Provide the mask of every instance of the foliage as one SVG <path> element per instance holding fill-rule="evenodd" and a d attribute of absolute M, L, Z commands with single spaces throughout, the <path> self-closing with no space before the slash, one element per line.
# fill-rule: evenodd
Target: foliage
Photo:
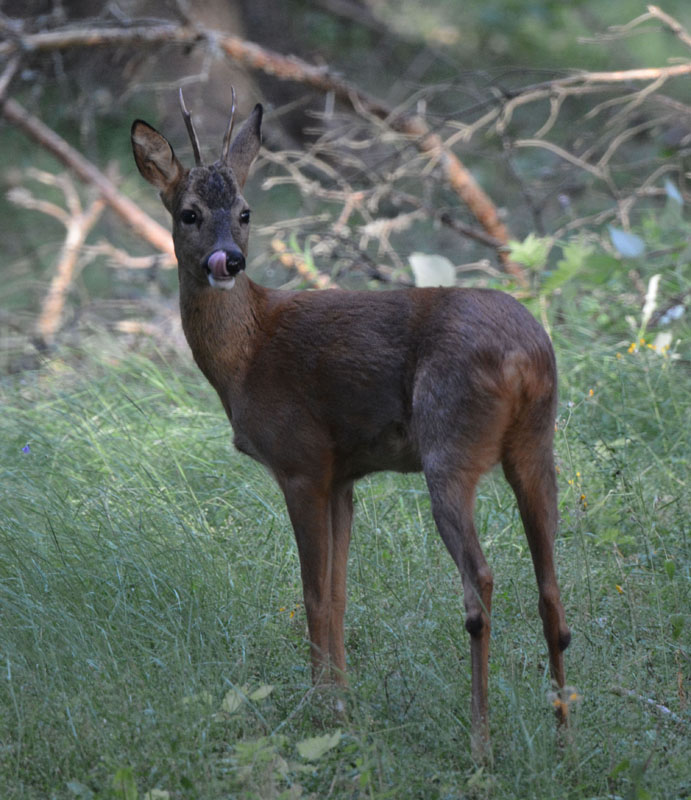
<path fill-rule="evenodd" d="M 269 146 L 248 191 L 258 220 L 252 266 L 267 282 L 347 285 L 464 282 L 462 262 L 472 262 L 469 282 L 516 290 L 551 332 L 559 360 L 561 395 L 557 433 L 561 519 L 557 555 L 567 615 L 575 636 L 565 660 L 576 703 L 569 737 L 560 743 L 555 732 L 531 561 L 511 494 L 498 474 L 489 476 L 478 493 L 477 525 L 495 575 L 490 693 L 494 764 L 477 766 L 468 755 L 469 664 L 458 576 L 435 531 L 423 482 L 418 476 L 377 475 L 358 484 L 347 619 L 350 690 L 317 692 L 311 687 L 298 562 L 282 497 L 262 468 L 234 452 L 218 400 L 188 361 L 169 347 L 169 329 L 156 324 L 160 352 L 130 324 L 151 307 L 157 323 L 174 301 L 175 277 L 151 268 L 112 270 L 95 246 L 82 253 L 63 335 L 54 351 L 37 354 L 30 338 L 63 235 L 54 222 L 0 200 L 5 286 L 2 303 L 3 363 L 15 370 L 0 381 L 0 795 L 3 799 L 178 800 L 185 798 L 526 798 L 557 799 L 687 797 L 691 789 L 687 744 L 689 444 L 688 305 L 691 228 L 687 208 L 688 143 L 668 140 L 683 93 L 625 87 L 613 103 L 575 94 L 552 121 L 550 152 L 535 131 L 547 127 L 555 95 L 507 111 L 515 90 L 575 65 L 606 69 L 664 63 L 672 48 L 665 35 L 642 35 L 634 25 L 585 45 L 578 40 L 628 18 L 630 3 L 490 2 L 477 7 L 448 0 L 427 4 L 388 0 L 357 21 L 337 19 L 324 4 L 278 3 L 262 17 L 263 36 L 304 37 L 283 52 L 317 53 L 381 95 L 421 105 L 506 213 L 515 237 L 509 252 L 530 274 L 525 288 L 487 263 L 487 247 L 458 236 L 459 202 L 438 181 L 438 164 L 368 118 L 330 116 L 321 136 L 293 149 Z M 153 62 L 175 76 L 165 50 L 129 61 L 130 83 L 98 56 L 25 55 L 25 67 L 13 88 L 96 163 L 120 162 L 126 192 L 159 213 L 157 202 L 132 177 L 125 119 L 150 115 L 153 95 L 143 93 Z M 12 130 L 6 130 L 3 171 L 9 189 L 56 164 Z M 293 104 L 284 83 L 263 86 L 274 105 L 274 129 Z M 130 234 L 105 220 L 96 234 L 139 257 Z M 49 187 L 39 200 L 61 203 L 59 193 Z M 194 52 L 178 71 L 189 77 Z M 665 9 L 683 18 L 686 4 Z M 203 69 L 218 69 L 215 53 Z M 489 111 L 498 116 L 472 128 Z"/>
<path fill-rule="evenodd" d="M 551 320 L 563 378 L 557 444 L 562 492 L 558 564 L 574 641 L 566 656 L 569 679 L 583 699 L 573 713 L 572 742 L 557 751 L 530 558 L 510 493 L 498 475 L 487 480 L 480 489 L 477 523 L 497 579 L 490 679 L 495 766 L 474 766 L 468 752 L 468 654 L 457 575 L 434 529 L 424 485 L 417 476 L 378 476 L 358 484 L 347 628 L 352 687 L 345 696 L 346 715 L 333 716 L 334 699 L 311 689 L 297 558 L 284 505 L 274 484 L 254 463 L 232 451 L 227 423 L 211 391 L 188 363 L 165 360 L 155 352 L 125 353 L 116 342 L 102 342 L 91 352 L 51 359 L 38 372 L 3 382 L 0 440 L 0 607 L 2 646 L 0 794 L 5 798 L 260 797 L 528 797 L 683 796 L 689 782 L 679 682 L 688 638 L 688 382 L 676 343 L 663 353 L 597 332 L 576 308 L 566 320 Z M 684 319 L 676 321 L 676 337 L 685 339 Z M 648 700 L 672 710 L 672 717 L 651 706 Z"/>
<path fill-rule="evenodd" d="M 529 268 L 534 278 L 534 293 L 541 304 L 551 304 L 558 313 L 569 313 L 578 308 L 583 324 L 590 323 L 598 330 L 616 336 L 643 337 L 651 320 L 663 328 L 685 314 L 684 299 L 688 291 L 690 277 L 688 271 L 691 260 L 691 224 L 685 219 L 678 191 L 671 183 L 667 188 L 668 198 L 666 206 L 659 212 L 651 211 L 644 216 L 637 232 L 623 230 L 610 226 L 597 236 L 584 230 L 562 242 L 555 242 L 550 238 L 529 234 L 524 241 L 511 243 L 511 257 Z M 642 303 L 647 291 L 650 303 L 648 308 Z M 655 292 L 650 295 L 651 285 Z"/>

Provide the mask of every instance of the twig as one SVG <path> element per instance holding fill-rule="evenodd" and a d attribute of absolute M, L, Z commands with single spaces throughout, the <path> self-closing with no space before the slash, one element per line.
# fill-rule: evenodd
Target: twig
<path fill-rule="evenodd" d="M 554 153 L 563 159 L 577 166 L 601 179 L 605 178 L 603 171 L 599 168 L 570 153 L 557 145 L 551 142 L 539 139 L 518 139 L 513 144 L 514 147 L 533 147 L 546 149 Z"/>
<path fill-rule="evenodd" d="M 7 198 L 14 204 L 30 210 L 36 210 L 46 215 L 51 216 L 59 221 L 67 228 L 70 216 L 65 209 L 52 202 L 36 198 L 29 190 L 23 187 L 16 187 L 11 189 L 7 193 Z"/>
<path fill-rule="evenodd" d="M 98 197 L 87 210 L 77 215 L 71 215 L 68 220 L 66 236 L 48 292 L 43 302 L 37 325 L 37 331 L 42 343 L 47 346 L 51 344 L 59 327 L 66 298 L 73 276 L 80 250 L 89 232 L 97 222 L 105 206 L 105 200 Z"/>
<path fill-rule="evenodd" d="M 276 255 L 281 264 L 285 267 L 294 269 L 307 282 L 320 289 L 329 289 L 337 287 L 329 276 L 319 271 L 302 256 L 298 253 L 288 251 L 287 247 L 284 241 L 275 237 L 270 244 L 271 248 Z"/>
<path fill-rule="evenodd" d="M 119 269 L 142 270 L 155 270 L 167 261 L 166 257 L 158 254 L 143 256 L 132 256 L 125 251 L 116 247 L 107 241 L 103 240 L 82 249 L 92 258 L 99 256 L 105 256 L 108 260 L 107 266 Z"/>
<path fill-rule="evenodd" d="M 651 699 L 638 694 L 632 690 L 617 686 L 611 687 L 611 692 L 619 696 L 628 697 L 639 701 L 654 709 L 668 719 L 676 723 L 684 723 L 684 720 L 678 715 L 673 712 L 667 707 Z"/>
<path fill-rule="evenodd" d="M 20 61 L 20 54 L 15 54 L 8 62 L 0 78 L 0 103 L 4 100 L 8 88 L 12 80 L 18 69 Z"/>
<path fill-rule="evenodd" d="M 648 5 L 647 8 L 650 15 L 656 17 L 666 24 L 677 37 L 686 45 L 691 47 L 691 37 L 679 22 L 668 14 L 655 5 Z"/>

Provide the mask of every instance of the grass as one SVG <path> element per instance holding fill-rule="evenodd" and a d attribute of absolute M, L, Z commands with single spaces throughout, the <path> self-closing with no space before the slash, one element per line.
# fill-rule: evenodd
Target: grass
<path fill-rule="evenodd" d="M 562 396 L 557 440 L 562 520 L 557 548 L 563 596 L 574 637 L 566 659 L 569 681 L 583 698 L 573 710 L 572 741 L 559 749 L 548 699 L 549 681 L 530 558 L 510 493 L 498 474 L 481 485 L 476 522 L 496 578 L 490 684 L 494 764 L 482 769 L 469 755 L 469 654 L 457 574 L 435 531 L 420 476 L 379 475 L 358 484 L 350 566 L 347 641 L 351 681 L 346 718 L 336 719 L 310 685 L 297 555 L 280 493 L 261 468 L 232 450 L 230 431 L 215 395 L 187 361 L 121 352 L 115 343 L 91 353 L 56 357 L 37 372 L 6 380 L 0 388 L 0 797 L 5 798 L 409 798 L 682 798 L 691 795 L 684 672 L 688 666 L 688 381 L 682 363 L 642 346 L 635 353 L 574 330 L 554 334 L 561 367 Z"/>

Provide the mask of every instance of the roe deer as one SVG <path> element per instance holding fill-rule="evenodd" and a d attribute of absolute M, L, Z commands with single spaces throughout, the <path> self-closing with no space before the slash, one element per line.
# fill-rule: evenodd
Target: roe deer
<path fill-rule="evenodd" d="M 564 689 L 563 652 L 570 640 L 552 558 L 558 512 L 553 449 L 557 380 L 554 352 L 546 332 L 522 305 L 506 293 L 485 289 L 429 288 L 377 292 L 271 290 L 254 283 L 245 273 L 250 211 L 241 192 L 260 146 L 262 107 L 257 105 L 231 144 L 232 114 L 219 161 L 203 165 L 198 142 L 181 94 L 180 99 L 197 166 L 184 169 L 166 138 L 140 119 L 133 123 L 131 135 L 136 164 L 143 177 L 157 188 L 173 222 L 173 236 L 178 263 L 182 325 L 196 363 L 217 392 L 233 428 L 235 447 L 266 466 L 283 491 L 298 547 L 311 650 L 312 679 L 345 684 L 344 620 L 347 558 L 351 529 L 354 481 L 374 471 L 424 472 L 436 526 L 461 575 L 471 654 L 471 740 L 474 756 L 483 757 L 489 746 L 487 684 L 493 578 L 478 541 L 472 517 L 478 478 L 499 462 L 515 494 L 531 552 L 539 593 L 539 604 L 553 681 Z M 567 714 L 564 704 L 556 702 L 558 716 Z"/>

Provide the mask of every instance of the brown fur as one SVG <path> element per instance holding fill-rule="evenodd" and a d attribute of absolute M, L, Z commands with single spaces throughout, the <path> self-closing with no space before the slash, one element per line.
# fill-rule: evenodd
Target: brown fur
<path fill-rule="evenodd" d="M 247 207 L 240 191 L 259 145 L 261 110 L 256 109 L 235 139 L 227 164 L 183 170 L 165 139 L 145 123 L 135 122 L 132 134 L 135 158 L 143 176 L 161 190 L 163 201 L 173 216 L 173 233 L 179 265 L 181 312 L 184 330 L 197 364 L 218 393 L 234 429 L 237 448 L 267 466 L 283 490 L 298 545 L 315 680 L 344 681 L 343 625 L 347 556 L 352 516 L 352 482 L 377 470 L 423 471 L 429 488 L 436 525 L 462 576 L 472 667 L 472 742 L 478 756 L 488 745 L 487 678 L 492 579 L 473 525 L 475 490 L 480 476 L 499 462 L 516 495 L 534 562 L 553 679 L 564 687 L 563 651 L 569 640 L 553 564 L 553 543 L 557 521 L 556 488 L 552 451 L 557 385 L 554 351 L 544 330 L 516 300 L 499 291 L 464 289 L 419 289 L 385 292 L 277 291 L 258 286 L 240 270 L 230 290 L 211 287 L 203 264 L 212 251 L 236 248 L 247 253 L 248 227 L 239 217 Z M 185 208 L 196 210 L 200 224 L 185 224 L 180 217 Z"/>

